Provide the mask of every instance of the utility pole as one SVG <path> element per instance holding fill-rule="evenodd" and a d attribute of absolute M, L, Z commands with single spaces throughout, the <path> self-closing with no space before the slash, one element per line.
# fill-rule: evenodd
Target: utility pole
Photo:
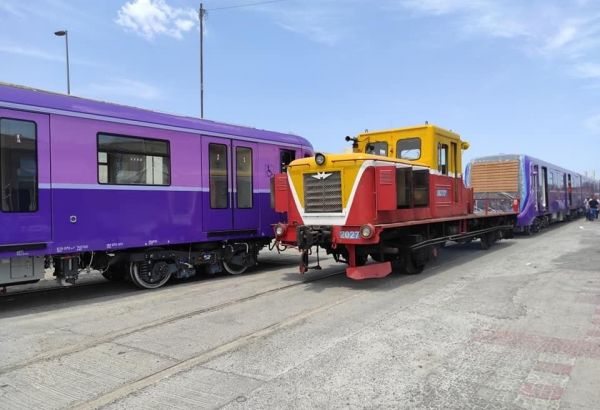
<path fill-rule="evenodd" d="M 203 7 L 203 3 L 200 3 L 199 11 L 200 29 L 200 113 L 200 117 L 204 119 L 204 77 L 203 73 L 204 69 L 203 65 L 203 26 L 204 18 L 206 11 Z"/>

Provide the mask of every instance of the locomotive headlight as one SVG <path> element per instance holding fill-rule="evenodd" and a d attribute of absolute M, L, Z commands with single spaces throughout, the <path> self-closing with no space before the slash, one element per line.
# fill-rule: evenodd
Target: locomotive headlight
<path fill-rule="evenodd" d="M 281 224 L 277 224 L 277 225 L 275 229 L 275 233 L 277 237 L 283 236 L 286 230 L 285 226 Z"/>
<path fill-rule="evenodd" d="M 315 156 L 315 161 L 317 165 L 321 166 L 325 164 L 326 160 L 326 159 L 325 155 L 321 153 L 317 153 Z"/>
<path fill-rule="evenodd" d="M 372 225 L 368 224 L 367 225 L 363 225 L 360 229 L 360 234 L 362 238 L 367 239 L 371 238 L 373 236 L 374 232 L 374 228 Z"/>

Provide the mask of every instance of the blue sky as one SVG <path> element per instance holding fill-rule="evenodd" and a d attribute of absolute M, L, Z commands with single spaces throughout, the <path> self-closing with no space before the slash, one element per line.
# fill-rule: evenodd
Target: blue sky
<path fill-rule="evenodd" d="M 456 131 L 472 144 L 466 158 L 501 153 L 527 153 L 579 171 L 600 172 L 600 4 L 599 0 L 289 0 L 236 8 L 225 7 L 257 3 L 261 0 L 204 0 L 208 12 L 205 27 L 205 118 L 298 134 L 310 139 L 317 150 L 334 153 L 347 147 L 343 137 L 363 131 L 412 125 L 428 121 Z M 0 81 L 65 92 L 64 40 L 52 34 L 61 28 L 69 31 L 72 94 L 190 116 L 199 116 L 199 31 L 197 13 L 199 3 L 187 0 L 31 0 L 0 0 Z"/>

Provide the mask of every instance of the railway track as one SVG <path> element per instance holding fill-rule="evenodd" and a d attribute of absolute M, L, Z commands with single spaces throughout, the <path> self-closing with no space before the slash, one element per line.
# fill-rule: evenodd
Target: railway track
<path fill-rule="evenodd" d="M 108 333 L 105 335 L 86 342 L 77 343 L 67 347 L 50 351 L 36 356 L 23 362 L 11 365 L 0 367 L 0 375 L 30 366 L 40 362 L 48 361 L 66 355 L 77 353 L 117 339 L 139 332 L 148 330 L 174 322 L 181 320 L 208 313 L 213 312 L 238 304 L 247 302 L 268 295 L 315 282 L 344 274 L 344 269 L 336 269 L 335 271 L 301 281 L 275 287 L 243 297 L 190 311 L 183 313 L 170 316 L 140 325 L 131 327 Z"/>
<path fill-rule="evenodd" d="M 328 303 L 288 317 L 262 328 L 240 336 L 228 342 L 185 359 L 179 360 L 174 364 L 137 379 L 90 399 L 73 404 L 71 408 L 77 410 L 98 409 L 124 399 L 130 395 L 152 386 L 170 377 L 208 362 L 219 356 L 242 348 L 255 341 L 269 336 L 283 329 L 287 328 L 356 298 L 365 297 L 368 293 L 354 292 L 349 295 L 332 301 Z M 251 300 L 264 295 L 323 280 L 345 274 L 344 270 L 335 271 L 322 276 L 301 282 L 279 287 L 247 297 L 217 305 L 211 308 L 184 316 L 182 318 L 210 311 L 214 311 L 238 303 Z M 437 265 L 429 268 L 427 273 L 420 277 L 438 274 L 441 266 Z M 409 282 L 413 280 L 414 276 L 403 276 L 396 279 L 402 282 Z M 388 286 L 384 280 L 376 283 L 375 288 Z M 342 270 L 346 267 L 342 265 Z"/>
<path fill-rule="evenodd" d="M 84 402 L 75 403 L 71 408 L 77 410 L 101 408 L 157 383 L 162 380 L 193 368 L 228 352 L 236 350 L 254 341 L 268 336 L 280 330 L 305 320 L 317 314 L 328 310 L 334 307 L 361 296 L 361 294 L 356 293 L 310 310 L 294 315 L 253 332 L 248 333 L 222 345 L 180 361 L 173 365 L 121 386 Z M 339 272 L 317 279 L 322 280 L 343 273 Z M 285 288 L 293 287 L 297 285 L 290 285 Z"/>

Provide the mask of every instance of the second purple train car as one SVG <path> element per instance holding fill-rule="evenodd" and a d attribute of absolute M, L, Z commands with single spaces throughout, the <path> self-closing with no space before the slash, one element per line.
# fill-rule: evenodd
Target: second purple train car
<path fill-rule="evenodd" d="M 599 192 L 598 182 L 581 174 L 526 155 L 499 155 L 473 159 L 466 168 L 466 181 L 474 190 L 476 207 L 481 211 L 507 211 L 517 208 L 519 213 L 516 230 L 527 233 L 534 233 L 553 222 L 565 220 L 582 215 L 585 211 L 585 199 Z"/>
<path fill-rule="evenodd" d="M 120 279 L 125 275 L 142 288 L 158 288 L 171 277 L 184 278 L 194 275 L 199 268 L 215 273 L 223 270 L 236 274 L 255 264 L 258 251 L 273 238 L 271 225 L 279 220 L 270 203 L 270 182 L 292 159 L 313 154 L 311 144 L 299 136 L 166 114 L 8 85 L 0 83 L 0 286 L 36 281 L 43 277 L 45 268 L 53 267 L 58 278 L 72 283 L 83 268 L 100 269 L 108 279 Z"/>

